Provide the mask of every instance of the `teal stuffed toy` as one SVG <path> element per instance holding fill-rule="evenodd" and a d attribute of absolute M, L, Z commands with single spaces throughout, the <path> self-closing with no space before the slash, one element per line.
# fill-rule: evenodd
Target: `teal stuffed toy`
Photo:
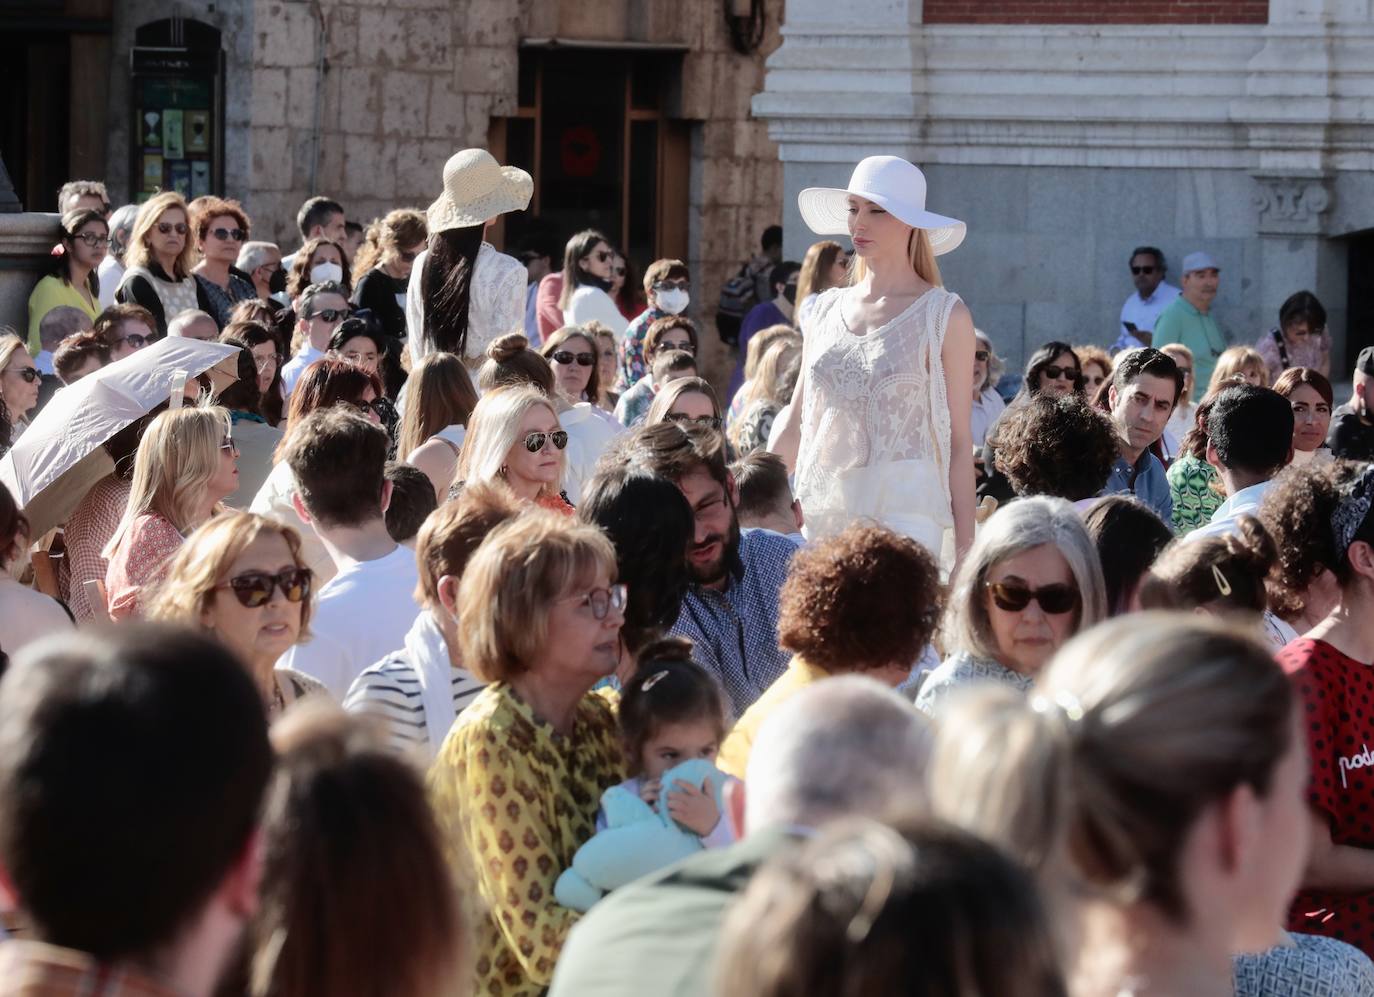
<path fill-rule="evenodd" d="M 564 907 L 585 912 L 607 892 L 704 849 L 700 837 L 680 825 L 668 815 L 668 794 L 678 781 L 702 788 L 709 777 L 721 818 L 726 819 L 722 793 L 727 777 L 708 761 L 693 758 L 664 772 L 661 781 L 664 790 L 652 808 L 637 795 L 619 785 L 604 792 L 601 805 L 607 826 L 578 849 L 571 867 L 563 872 L 555 884 L 555 899 Z"/>

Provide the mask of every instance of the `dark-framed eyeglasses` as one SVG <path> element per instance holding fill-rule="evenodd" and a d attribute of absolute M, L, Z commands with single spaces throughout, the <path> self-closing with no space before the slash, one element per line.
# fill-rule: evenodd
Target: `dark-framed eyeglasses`
<path fill-rule="evenodd" d="M 1022 582 L 986 582 L 985 586 L 998 608 L 1008 612 L 1021 612 L 1034 600 L 1047 615 L 1061 615 L 1071 612 L 1080 605 L 1080 596 L 1077 588 L 1069 584 L 1057 583 L 1033 589 Z"/>
<path fill-rule="evenodd" d="M 595 354 L 588 352 L 575 353 L 560 349 L 552 354 L 553 361 L 561 365 L 570 365 L 574 363 L 583 367 L 592 367 L 596 361 Z"/>
<path fill-rule="evenodd" d="M 92 249 L 110 245 L 112 240 L 107 236 L 103 236 L 93 232 L 83 232 L 73 236 L 74 240 L 78 240 L 84 243 Z"/>
<path fill-rule="evenodd" d="M 991 353 L 987 350 L 976 350 L 974 355 L 976 362 L 986 362 L 990 359 Z"/>
<path fill-rule="evenodd" d="M 524 438 L 523 443 L 527 451 L 533 454 L 539 452 L 544 449 L 546 443 L 551 443 L 556 449 L 561 451 L 566 447 L 568 440 L 568 432 L 561 430 L 557 430 L 550 432 L 532 432 Z"/>
<path fill-rule="evenodd" d="M 6 372 L 16 375 L 26 382 L 31 383 L 37 382 L 40 379 L 41 375 L 37 368 L 31 366 L 16 369 Z"/>
<path fill-rule="evenodd" d="M 1055 380 L 1066 379 L 1072 381 L 1076 381 L 1081 377 L 1080 370 L 1076 367 L 1061 367 L 1057 365 L 1049 365 L 1041 369 L 1043 373 L 1049 380 Z"/>
<path fill-rule="evenodd" d="M 593 617 L 598 620 L 604 620 L 612 608 L 619 612 L 623 612 L 627 604 L 628 594 L 628 587 L 623 584 L 615 584 L 607 588 L 601 588 L 593 589 L 580 599 L 578 604 L 588 606 L 591 610 Z"/>
<path fill-rule="evenodd" d="M 209 230 L 208 234 L 222 241 L 227 241 L 242 242 L 247 236 L 247 232 L 239 228 L 227 229 L 222 227 Z"/>
<path fill-rule="evenodd" d="M 349 315 L 349 309 L 326 309 L 306 314 L 305 317 L 310 320 L 317 318 L 321 318 L 327 323 L 331 323 L 340 322 Z"/>
<path fill-rule="evenodd" d="M 351 401 L 346 403 L 354 408 L 362 414 L 366 416 L 369 412 L 373 413 L 380 419 L 383 413 L 383 407 L 379 398 L 370 400 L 361 400 Z"/>
<path fill-rule="evenodd" d="M 183 222 L 174 223 L 160 222 L 156 224 L 159 234 L 166 235 L 170 234 L 174 231 L 180 235 L 185 235 L 188 230 L 188 226 Z"/>
<path fill-rule="evenodd" d="M 679 424 L 693 424 L 720 431 L 722 424 L 722 418 L 715 416 L 691 416 L 685 413 L 671 413 L 667 413 L 667 419 Z"/>
<path fill-rule="evenodd" d="M 659 351 L 680 350 L 694 355 L 696 351 L 696 347 L 690 340 L 686 340 L 679 342 L 675 342 L 663 340 L 658 343 L 656 349 Z"/>
<path fill-rule="evenodd" d="M 1153 275 L 1158 268 L 1152 265 L 1138 266 L 1132 265 L 1130 268 L 1132 275 Z"/>
<path fill-rule="evenodd" d="M 216 590 L 226 588 L 233 592 L 239 603 L 246 608 L 258 608 L 270 602 L 274 590 L 279 588 L 284 598 L 290 603 L 299 603 L 310 597 L 314 575 L 310 568 L 287 569 L 277 574 L 249 572 L 230 578 L 224 585 L 216 586 Z"/>

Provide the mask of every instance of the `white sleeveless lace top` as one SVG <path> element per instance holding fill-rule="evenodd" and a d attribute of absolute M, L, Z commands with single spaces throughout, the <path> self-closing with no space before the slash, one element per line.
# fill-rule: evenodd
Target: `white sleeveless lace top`
<path fill-rule="evenodd" d="M 893 320 L 863 336 L 853 335 L 846 323 L 840 306 L 847 289 L 839 288 L 823 292 L 807 312 L 803 330 L 806 391 L 802 399 L 801 432 L 795 482 L 811 537 L 834 534 L 856 519 L 874 519 L 921 542 L 939 555 L 944 531 L 952 527 L 949 487 L 950 417 L 941 355 L 949 317 L 959 297 L 937 286 L 923 295 Z"/>

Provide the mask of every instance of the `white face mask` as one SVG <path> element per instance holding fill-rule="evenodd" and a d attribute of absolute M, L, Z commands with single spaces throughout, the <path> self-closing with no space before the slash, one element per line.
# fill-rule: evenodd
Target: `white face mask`
<path fill-rule="evenodd" d="M 312 284 L 331 282 L 341 282 L 343 278 L 343 271 L 340 265 L 331 261 L 327 261 L 315 265 L 310 272 L 310 279 Z"/>
<path fill-rule="evenodd" d="M 688 291 L 677 289 L 663 290 L 655 294 L 659 309 L 669 314 L 676 315 L 681 314 L 689 304 L 690 298 Z"/>

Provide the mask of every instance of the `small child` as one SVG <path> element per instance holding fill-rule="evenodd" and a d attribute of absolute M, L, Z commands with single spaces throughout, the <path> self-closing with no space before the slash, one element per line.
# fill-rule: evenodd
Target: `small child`
<path fill-rule="evenodd" d="M 641 654 L 639 670 L 622 691 L 619 716 L 627 767 L 632 777 L 620 786 L 654 807 L 664 789 L 660 779 L 668 769 L 694 758 L 713 763 L 727 731 L 725 703 L 719 686 L 702 667 L 691 659 L 691 642 L 678 638 L 670 638 L 650 644 Z M 681 825 L 701 837 L 705 848 L 721 847 L 735 840 L 729 821 L 716 804 L 717 790 L 724 788 L 709 777 L 700 788 L 681 781 L 668 789 L 668 813 Z M 598 830 L 605 825 L 598 814 Z"/>

